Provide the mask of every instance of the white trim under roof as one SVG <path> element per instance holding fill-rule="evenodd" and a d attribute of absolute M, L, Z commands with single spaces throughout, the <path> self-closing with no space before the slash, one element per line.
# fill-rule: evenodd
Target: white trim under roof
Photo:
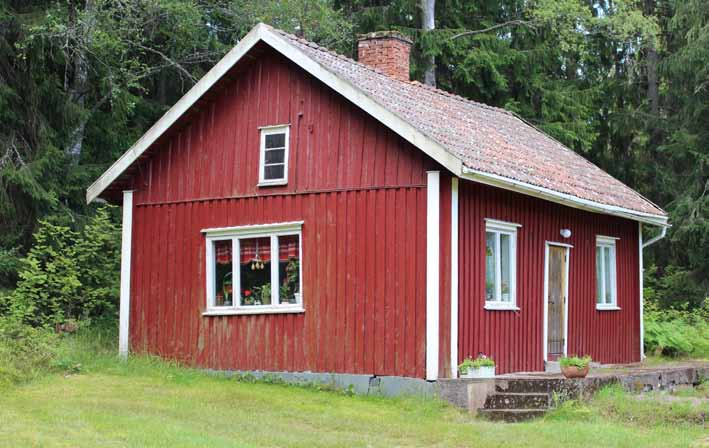
<path fill-rule="evenodd" d="M 583 210 L 617 216 L 657 226 L 669 227 L 668 217 L 633 210 L 621 207 L 604 204 L 564 193 L 497 175 L 488 173 L 463 166 L 463 178 L 485 184 L 539 198 L 571 207 Z"/>
<path fill-rule="evenodd" d="M 667 226 L 667 217 L 603 204 L 508 178 L 464 167 L 461 159 L 448 151 L 441 145 L 346 80 L 333 73 L 314 60 L 262 22 L 256 26 L 202 78 L 125 153 L 87 189 L 87 202 L 92 202 L 107 188 L 177 121 L 257 43 L 263 41 L 294 63 L 356 105 L 410 143 L 421 150 L 456 176 L 585 210 L 618 216 L 658 226 Z"/>

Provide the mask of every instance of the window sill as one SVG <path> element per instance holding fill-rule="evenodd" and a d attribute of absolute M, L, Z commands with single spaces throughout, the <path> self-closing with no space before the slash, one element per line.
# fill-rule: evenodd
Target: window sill
<path fill-rule="evenodd" d="M 285 180 L 260 181 L 257 185 L 259 187 L 263 187 L 280 186 L 287 185 L 288 182 L 287 179 L 283 179 Z"/>
<path fill-rule="evenodd" d="M 304 313 L 305 309 L 300 306 L 277 307 L 273 306 L 265 306 L 259 307 L 255 306 L 251 308 L 230 308 L 218 309 L 220 308 L 209 309 L 201 314 L 204 316 L 219 316 L 242 315 L 278 314 L 287 314 Z"/>
<path fill-rule="evenodd" d="M 484 307 L 485 310 L 498 311 L 518 311 L 521 309 L 520 308 L 512 304 L 503 304 L 493 303 L 487 302 Z"/>
<path fill-rule="evenodd" d="M 596 310 L 601 311 L 620 311 L 621 309 L 620 307 L 616 306 L 608 306 L 596 305 Z"/>

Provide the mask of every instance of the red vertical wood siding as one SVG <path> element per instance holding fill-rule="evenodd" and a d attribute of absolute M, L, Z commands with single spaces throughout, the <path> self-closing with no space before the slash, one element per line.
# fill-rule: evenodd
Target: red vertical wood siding
<path fill-rule="evenodd" d="M 546 240 L 574 245 L 570 251 L 568 309 L 568 354 L 591 355 L 594 360 L 605 363 L 635 362 L 640 360 L 639 342 L 638 226 L 636 222 L 614 217 L 586 212 L 514 193 L 466 181 L 461 181 L 459 201 L 459 359 L 482 352 L 495 358 L 500 373 L 543 370 L 544 254 Z M 485 217 L 521 224 L 517 239 L 517 298 L 518 312 L 484 310 L 485 268 Z M 617 287 L 619 311 L 597 311 L 595 307 L 595 248 L 596 234 L 621 238 L 616 242 L 617 262 Z M 572 236 L 566 240 L 558 234 L 562 228 L 572 229 Z"/>
<path fill-rule="evenodd" d="M 450 374 L 450 176 L 426 156 L 340 96 L 276 54 L 266 51 L 259 54 L 207 102 L 203 103 L 152 151 L 133 177 L 135 193 L 130 340 L 132 349 L 178 359 L 194 365 L 218 369 L 312 371 L 423 377 L 425 372 L 426 286 L 426 170 L 441 170 L 439 376 Z M 459 359 L 482 351 L 496 358 L 500 372 L 542 369 L 544 241 L 572 243 L 569 285 L 569 353 L 589 354 L 603 363 L 639 360 L 637 225 L 631 221 L 588 213 L 461 180 L 459 220 Z M 205 243 L 202 228 L 303 220 L 303 314 L 205 317 Z M 521 223 L 518 239 L 518 312 L 484 311 L 484 221 L 486 217 Z M 290 124 L 288 185 L 258 188 L 259 125 Z M 619 312 L 595 311 L 595 234 L 617 236 Z M 574 236 L 564 241 L 559 235 L 560 228 L 570 228 Z"/>
<path fill-rule="evenodd" d="M 136 206 L 131 319 L 131 342 L 133 350 L 150 352 L 205 367 L 225 369 L 345 372 L 421 377 L 424 371 L 425 325 L 413 321 L 425 308 L 425 287 L 417 285 L 417 267 L 425 264 L 425 240 L 412 237 L 425 227 L 425 189 L 418 187 L 397 187 L 389 189 L 277 196 L 266 198 L 228 199 Z M 206 302 L 205 259 L 205 242 L 200 232 L 201 228 L 275 222 L 303 220 L 303 299 L 306 313 L 297 314 L 202 317 Z M 367 218 L 376 202 L 383 205 L 381 220 Z M 408 262 L 402 262 L 402 249 L 408 252 Z"/>
<path fill-rule="evenodd" d="M 416 185 L 425 185 L 427 168 L 436 169 L 436 164 L 420 151 L 401 139 L 368 115 L 319 82 L 276 54 L 264 53 L 246 70 L 241 72 L 196 113 L 191 116 L 160 145 L 139 169 L 133 180 L 136 203 L 162 203 L 236 197 L 276 195 L 295 193 Z M 290 144 L 288 184 L 283 186 L 258 187 L 259 159 L 259 126 L 290 124 Z"/>
<path fill-rule="evenodd" d="M 437 167 L 430 159 L 354 106 L 277 55 L 264 52 L 209 102 L 204 104 L 143 163 L 133 181 L 135 192 L 130 339 L 133 350 L 153 353 L 203 367 L 218 369 L 339 372 L 424 377 L 425 365 L 426 171 Z M 302 237 L 303 301 L 306 313 L 290 314 L 206 317 L 205 240 L 200 229 L 290 221 L 304 220 Z M 288 186 L 258 188 L 259 125 L 291 124 Z"/>

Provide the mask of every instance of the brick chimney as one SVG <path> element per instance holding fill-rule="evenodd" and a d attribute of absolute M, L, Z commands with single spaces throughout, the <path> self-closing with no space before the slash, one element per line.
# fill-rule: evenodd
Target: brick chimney
<path fill-rule="evenodd" d="M 383 31 L 370 33 L 358 36 L 358 60 L 362 63 L 381 70 L 383 73 L 393 78 L 404 81 L 409 81 L 409 60 L 412 41 L 398 32 L 390 31 Z"/>

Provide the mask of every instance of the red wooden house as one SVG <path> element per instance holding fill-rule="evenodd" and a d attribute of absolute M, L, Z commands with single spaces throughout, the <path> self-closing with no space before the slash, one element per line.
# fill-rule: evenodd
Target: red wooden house
<path fill-rule="evenodd" d="M 464 357 L 482 352 L 496 359 L 498 372 L 537 371 L 562 354 L 587 354 L 603 364 L 637 361 L 642 357 L 642 270 L 643 225 L 667 227 L 667 214 L 642 196 L 511 113 L 408 80 L 410 40 L 394 33 L 376 33 L 361 38 L 357 62 L 265 25 L 258 25 L 87 190 L 88 202 L 98 198 L 124 204 L 120 351 L 149 352 L 211 369 L 287 372 L 323 372 L 436 379 L 456 376 L 456 366 Z"/>

